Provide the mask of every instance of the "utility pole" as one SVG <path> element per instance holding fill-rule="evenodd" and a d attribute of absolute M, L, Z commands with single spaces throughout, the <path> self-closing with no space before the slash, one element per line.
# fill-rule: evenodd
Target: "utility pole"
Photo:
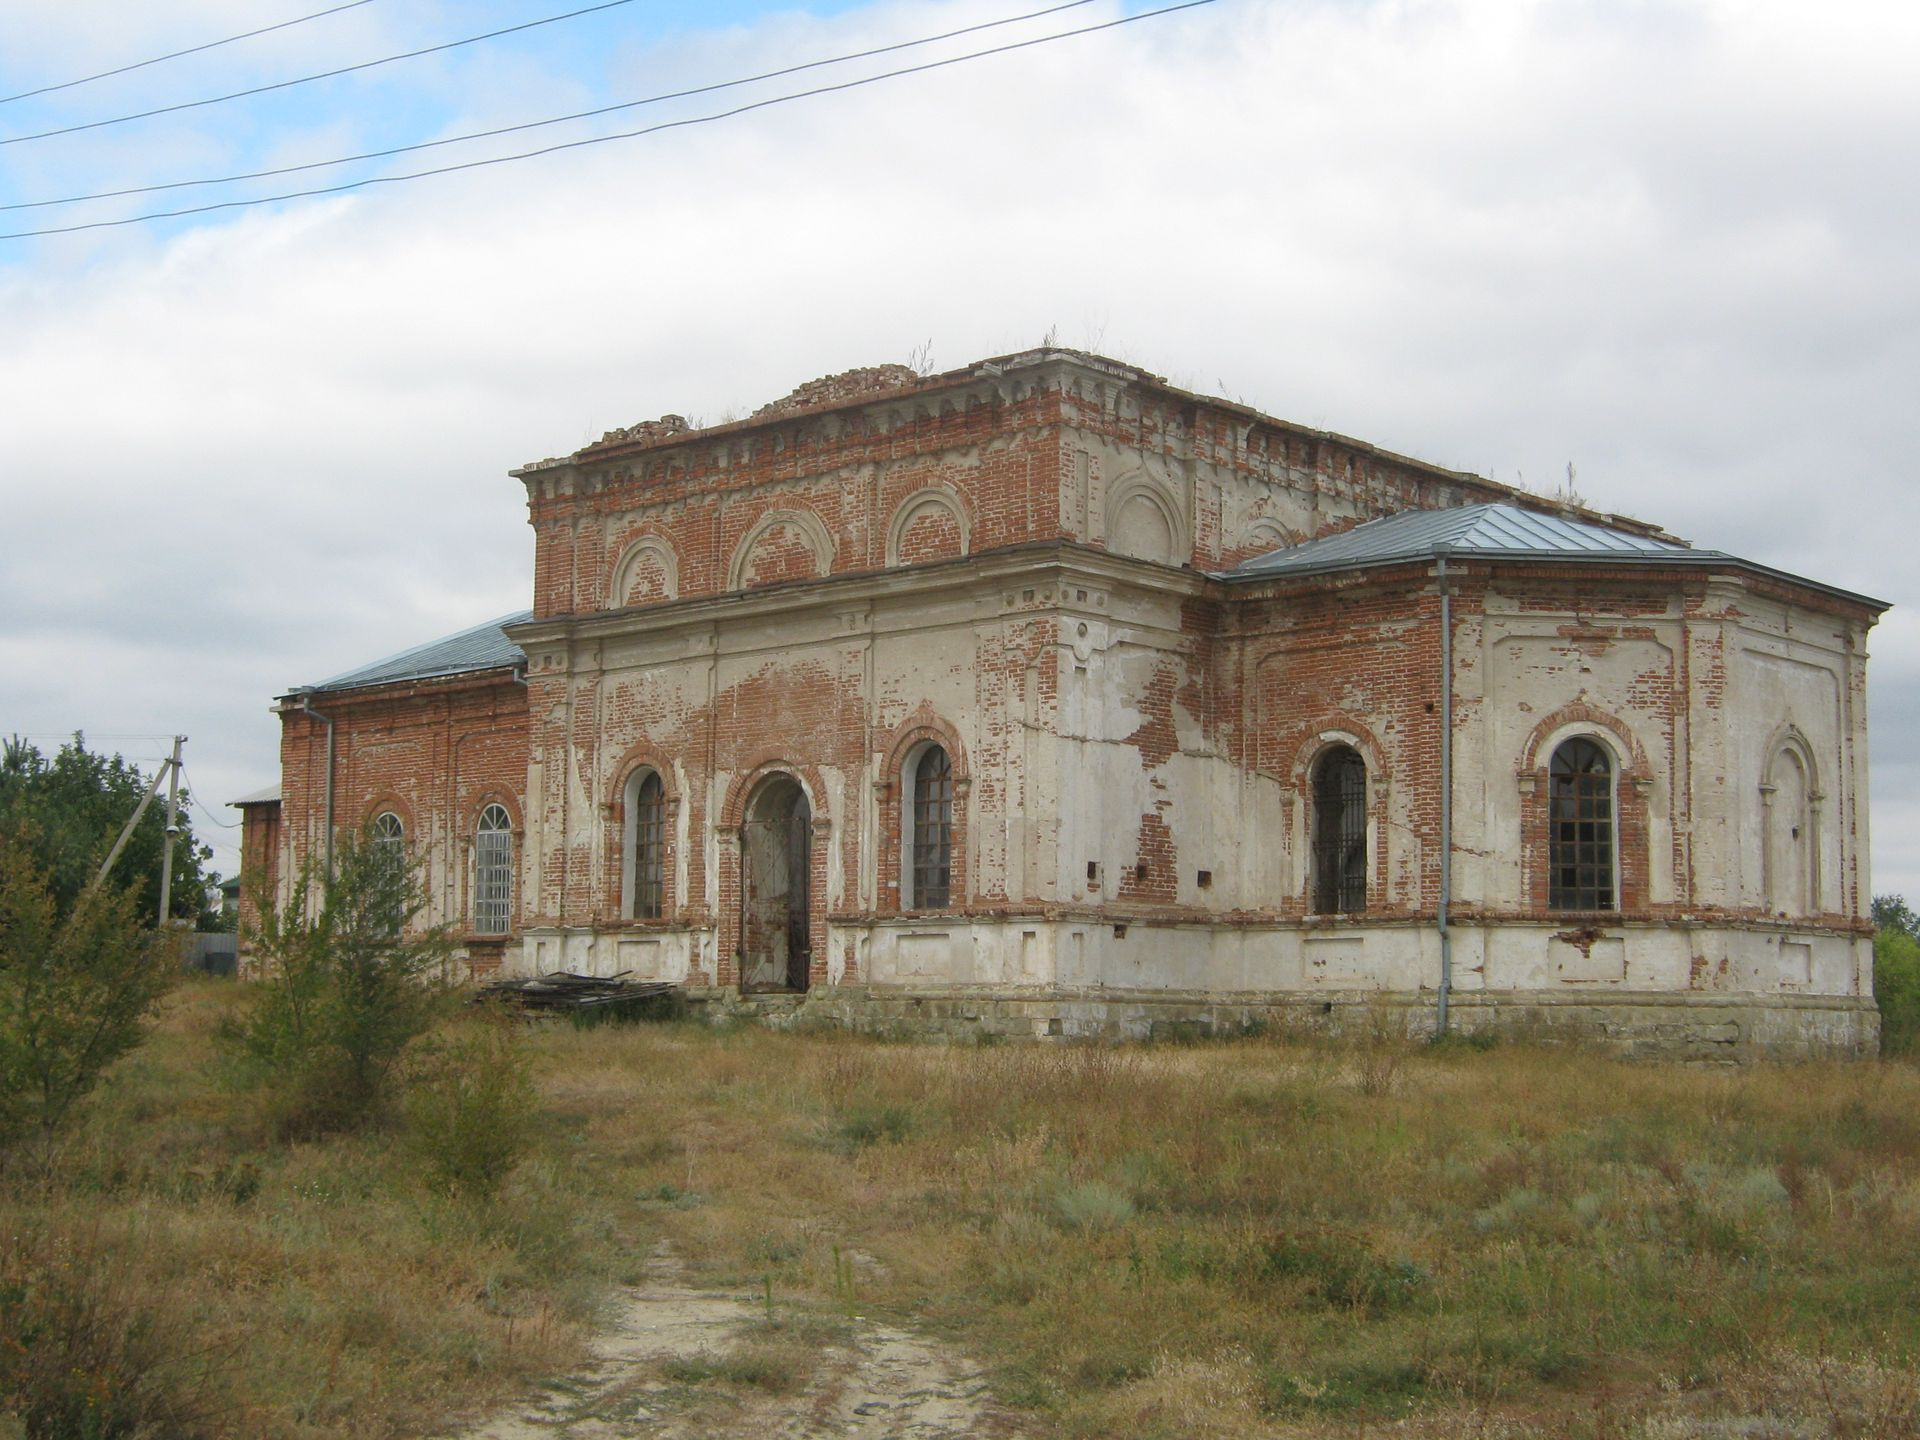
<path fill-rule="evenodd" d="M 163 929 L 170 919 L 170 889 L 174 850 L 178 831 L 178 785 L 180 773 L 182 748 L 188 736 L 175 735 L 170 766 L 168 807 L 164 842 L 162 852 L 158 922 Z"/>

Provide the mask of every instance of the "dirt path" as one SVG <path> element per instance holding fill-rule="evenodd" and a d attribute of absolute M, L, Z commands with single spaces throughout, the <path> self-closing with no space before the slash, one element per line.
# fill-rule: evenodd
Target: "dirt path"
<path fill-rule="evenodd" d="M 672 1255 L 663 1249 L 651 1258 L 646 1283 L 624 1292 L 611 1323 L 596 1339 L 588 1368 L 549 1383 L 533 1401 L 459 1434 L 458 1440 L 813 1440 L 854 1436 L 864 1440 L 942 1440 L 946 1437 L 998 1437 L 1013 1440 L 1017 1433 L 1005 1413 L 995 1406 L 977 1369 L 900 1329 L 869 1321 L 769 1316 L 764 1299 L 692 1288 Z"/>

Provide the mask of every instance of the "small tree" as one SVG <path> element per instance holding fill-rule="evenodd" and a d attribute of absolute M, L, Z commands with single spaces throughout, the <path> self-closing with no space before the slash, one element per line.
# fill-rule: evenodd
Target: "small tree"
<path fill-rule="evenodd" d="M 442 931 L 409 932 L 425 901 L 405 854 L 367 830 L 341 841 L 330 882 L 309 863 L 301 869 L 284 908 L 264 911 L 255 942 L 266 975 L 259 999 L 236 1033 L 241 1052 L 258 1080 L 273 1088 L 270 1106 L 284 1134 L 310 1134 L 357 1127 L 380 1115 L 392 1100 L 397 1064 L 409 1045 L 432 1025 L 446 994 L 441 974 L 452 946 Z"/>
<path fill-rule="evenodd" d="M 1920 1053 L 1920 921 L 1901 896 L 1875 896 L 1872 907 L 1877 930 L 1874 943 L 1876 997 L 1881 1016 L 1881 1047 L 1884 1055 L 1912 1056 Z"/>
<path fill-rule="evenodd" d="M 59 1130 L 112 1064 L 142 1041 L 146 1021 L 172 983 L 178 968 L 168 938 L 146 928 L 136 912 L 136 892 L 97 885 L 81 889 L 63 913 L 47 870 L 26 836 L 0 835 L 0 1142 L 34 1141 L 43 1171 L 52 1167 Z"/>
<path fill-rule="evenodd" d="M 0 745 L 0 829 L 21 835 L 45 874 L 60 914 L 68 913 L 94 878 L 104 857 L 147 793 L 149 777 L 119 755 L 107 756 L 88 749 L 78 733 L 49 759 L 18 737 Z M 167 843 L 164 791 L 141 817 L 108 879 L 136 889 L 135 918 L 150 925 L 158 909 L 160 858 Z M 183 918 L 202 917 L 206 910 L 204 863 L 213 853 L 193 839 L 187 817 L 193 801 L 184 786 L 178 795 L 183 833 L 176 837 L 169 914 Z"/>

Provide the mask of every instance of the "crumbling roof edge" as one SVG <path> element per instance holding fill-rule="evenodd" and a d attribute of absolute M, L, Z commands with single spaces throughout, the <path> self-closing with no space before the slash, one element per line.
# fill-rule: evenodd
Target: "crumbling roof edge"
<path fill-rule="evenodd" d="M 1329 442 L 1437 478 L 1480 489 L 1537 512 L 1558 514 L 1626 529 L 1655 538 L 1676 539 L 1657 524 L 1621 514 L 1594 510 L 1582 504 L 1551 499 L 1503 482 L 1397 452 L 1346 434 L 1290 421 L 1235 400 L 1182 389 L 1163 376 L 1113 358 L 1068 347 L 1045 345 L 973 361 L 959 367 L 923 376 L 911 384 L 856 395 L 808 409 L 773 415 L 759 415 L 683 431 L 664 438 L 596 442 L 565 456 L 537 460 L 508 470 L 516 480 L 547 471 L 671 448 L 807 418 L 932 393 L 1004 374 L 1064 363 L 1127 383 L 1140 384 L 1187 404 L 1206 406 L 1288 434 Z"/>

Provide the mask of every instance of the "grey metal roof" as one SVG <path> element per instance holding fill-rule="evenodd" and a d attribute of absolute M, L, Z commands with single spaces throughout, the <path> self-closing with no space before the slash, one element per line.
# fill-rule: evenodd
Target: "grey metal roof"
<path fill-rule="evenodd" d="M 1280 549 L 1244 562 L 1222 577 L 1232 582 L 1302 576 L 1449 557 L 1638 565 L 1648 564 L 1735 568 L 1782 580 L 1884 611 L 1889 603 L 1718 551 L 1693 548 L 1685 543 L 1526 509 L 1505 502 L 1432 510 L 1409 510 L 1368 522 L 1343 533 Z"/>
<path fill-rule="evenodd" d="M 1684 544 L 1498 502 L 1456 508 L 1411 510 L 1368 522 L 1345 532 L 1285 548 L 1249 560 L 1227 573 L 1234 579 L 1305 574 L 1456 555 L 1528 559 L 1673 560 L 1731 559 L 1716 552 L 1697 551 Z"/>
<path fill-rule="evenodd" d="M 523 665 L 525 653 L 503 633 L 504 627 L 532 619 L 532 612 L 525 609 L 455 634 L 420 645 L 313 685 L 297 687 L 292 693 L 327 692 Z"/>
<path fill-rule="evenodd" d="M 280 801 L 282 797 L 281 784 L 277 783 L 246 795 L 227 803 L 235 808 L 247 805 Z"/>

